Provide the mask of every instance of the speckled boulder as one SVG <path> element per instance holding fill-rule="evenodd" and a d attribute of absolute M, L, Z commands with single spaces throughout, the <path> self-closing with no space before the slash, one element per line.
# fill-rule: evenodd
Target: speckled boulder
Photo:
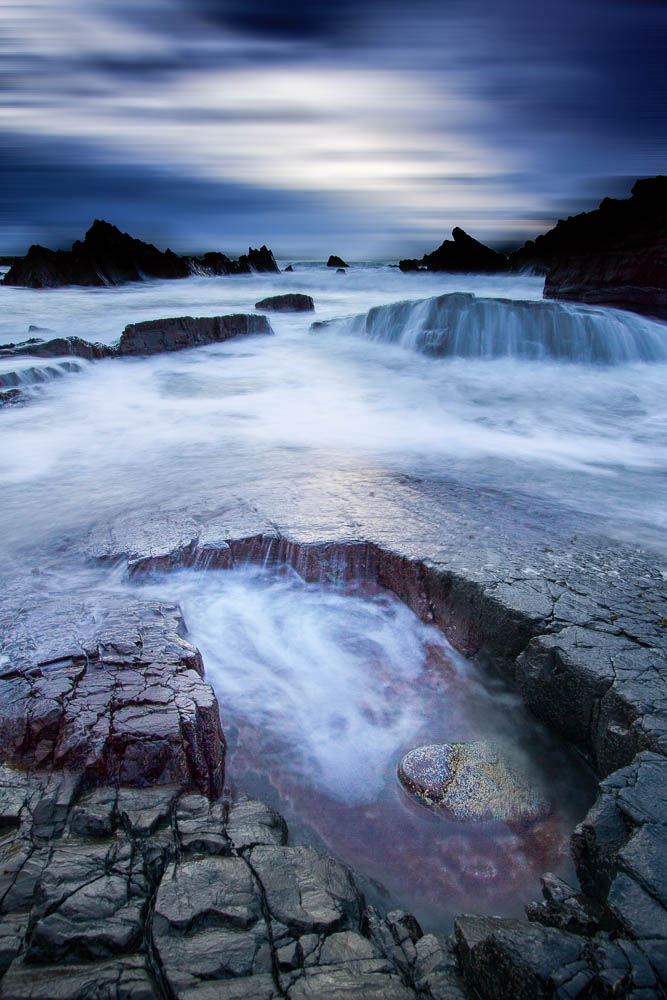
<path fill-rule="evenodd" d="M 551 813 L 551 803 L 517 761 L 507 759 L 497 744 L 482 742 L 424 745 L 411 751 L 402 758 L 398 768 L 398 775 L 402 784 L 418 801 L 449 818 L 463 822 L 476 822 L 488 820 L 500 820 L 510 824 L 533 822 Z"/>

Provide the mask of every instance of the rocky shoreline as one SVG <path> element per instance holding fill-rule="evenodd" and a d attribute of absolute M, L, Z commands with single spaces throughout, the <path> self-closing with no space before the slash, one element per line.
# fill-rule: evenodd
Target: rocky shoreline
<path fill-rule="evenodd" d="M 247 561 L 289 562 L 306 578 L 332 582 L 365 577 L 389 588 L 423 618 L 439 625 L 461 651 L 492 663 L 515 681 L 534 713 L 589 757 L 601 778 L 599 800 L 571 837 L 581 890 L 545 876 L 545 901 L 528 907 L 529 921 L 462 915 L 453 941 L 422 933 L 415 920 L 404 913 L 379 914 L 365 903 L 356 877 L 338 862 L 308 848 L 286 845 L 285 823 L 261 803 L 222 797 L 224 751 L 214 694 L 202 677 L 201 659 L 186 639 L 178 608 L 153 602 L 120 600 L 107 606 L 103 619 L 65 599 L 35 606 L 34 615 L 4 616 L 6 662 L 2 675 L 4 869 L 2 998 L 84 998 L 94 978 L 101 997 L 268 998 L 342 997 L 441 998 L 633 997 L 637 1000 L 664 995 L 667 978 L 665 787 L 664 601 L 659 574 L 637 555 L 588 554 L 587 566 L 575 568 L 554 557 L 551 573 L 528 577 L 467 570 L 420 543 L 420 557 L 412 545 L 333 540 L 317 543 L 269 528 L 245 535 L 256 519 L 243 515 L 231 533 L 229 517 L 151 523 L 130 519 L 93 533 L 86 546 L 89 559 L 124 564 L 133 575 L 185 565 L 227 567 Z M 656 602 L 648 615 L 638 608 L 636 586 Z"/>

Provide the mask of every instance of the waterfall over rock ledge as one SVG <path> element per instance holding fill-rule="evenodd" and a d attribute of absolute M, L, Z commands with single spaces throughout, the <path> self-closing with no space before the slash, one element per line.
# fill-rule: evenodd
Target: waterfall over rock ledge
<path fill-rule="evenodd" d="M 667 361 L 667 325 L 617 310 L 543 301 L 479 298 L 472 294 L 456 292 L 418 301 L 405 301 L 377 307 L 363 314 L 331 324 L 331 329 L 391 343 L 437 357 L 504 358 L 607 364 Z"/>

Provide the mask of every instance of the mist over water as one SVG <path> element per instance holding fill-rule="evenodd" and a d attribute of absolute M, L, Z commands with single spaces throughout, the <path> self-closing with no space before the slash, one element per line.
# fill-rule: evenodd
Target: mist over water
<path fill-rule="evenodd" d="M 207 315 L 254 310 L 254 301 L 277 291 L 305 291 L 316 298 L 316 314 L 271 315 L 275 336 L 240 339 L 211 347 L 140 359 L 107 360 L 80 367 L 81 371 L 39 386 L 29 407 L 4 409 L 0 473 L 7 544 L 11 547 L 68 531 L 134 508 L 214 502 L 224 490 L 246 495 L 316 478 L 325 470 L 369 470 L 449 479 L 473 490 L 490 488 L 537 503 L 550 502 L 576 525 L 577 516 L 595 517 L 602 532 L 665 551 L 667 422 L 664 386 L 667 365 L 657 357 L 666 336 L 666 325 L 614 310 L 584 310 L 540 301 L 542 280 L 525 276 L 402 275 L 399 271 L 371 265 L 337 275 L 323 266 L 297 264 L 294 274 L 157 282 L 111 289 L 1 290 L 0 335 L 3 343 L 26 338 L 29 323 L 107 343 L 116 341 L 127 322 L 169 315 Z M 540 324 L 548 323 L 552 341 L 559 321 L 584 313 L 598 340 L 626 343 L 626 355 L 605 366 L 586 359 L 562 363 L 536 352 L 520 358 L 508 351 L 469 351 L 467 356 L 429 357 L 410 348 L 394 302 L 411 297 L 416 301 L 461 290 L 481 297 L 463 302 L 469 326 L 476 309 L 495 316 L 494 343 L 508 345 L 507 318 L 538 339 Z M 359 315 L 380 306 L 370 317 L 374 336 L 361 338 L 351 329 L 359 320 L 309 331 L 311 322 Z M 655 352 L 650 362 L 628 352 L 637 339 Z M 436 304 L 400 307 L 413 317 L 438 308 Z M 35 364 L 22 357 L 5 366 L 26 371 Z M 485 304 L 489 298 L 518 300 L 516 308 L 509 302 Z M 421 329 L 433 330 L 433 316 Z"/>
<path fill-rule="evenodd" d="M 4 564 L 21 571 L 38 566 L 40 595 L 62 594 L 65 572 L 73 600 L 104 603 L 110 587 L 177 602 L 217 693 L 229 745 L 228 774 L 232 783 L 270 802 L 287 816 L 293 835 L 327 848 L 388 889 L 391 903 L 413 909 L 426 926 L 445 927 L 454 910 L 518 913 L 545 869 L 567 871 L 568 834 L 591 800 L 589 778 L 526 715 L 517 697 L 455 653 L 437 630 L 426 626 L 392 596 L 376 591 L 342 591 L 306 583 L 293 573 L 246 568 L 227 572 L 181 572 L 131 584 L 81 565 L 76 545 L 92 527 L 128 517 L 143 526 L 154 517 L 242 508 L 289 518 L 302 495 L 308 497 L 299 515 L 310 530 L 341 520 L 348 482 L 383 480 L 390 492 L 403 478 L 470 506 L 493 493 L 486 518 L 494 531 L 493 511 L 503 512 L 506 533 L 519 539 L 523 516 L 546 509 L 560 532 L 591 531 L 665 552 L 667 448 L 665 325 L 606 309 L 586 310 L 541 302 L 542 280 L 525 276 L 404 275 L 395 269 L 367 264 L 340 276 L 323 266 L 297 263 L 294 274 L 155 282 L 110 289 L 27 290 L 0 287 L 0 344 L 27 338 L 29 324 L 112 344 L 127 323 L 150 318 L 254 311 L 254 302 L 276 292 L 299 291 L 314 295 L 316 313 L 270 316 L 275 333 L 171 354 L 85 363 L 66 359 L 3 358 L 0 371 L 15 371 L 30 401 L 1 410 L 0 485 Z M 523 831 L 492 823 L 464 826 L 435 817 L 408 800 L 397 784 L 396 765 L 404 752 L 423 743 L 497 737 L 535 763 L 534 781 L 546 784 L 555 803 L 551 815 Z M 48 381 L 33 381 L 35 369 L 50 370 Z M 312 320 L 336 321 L 311 330 Z"/>

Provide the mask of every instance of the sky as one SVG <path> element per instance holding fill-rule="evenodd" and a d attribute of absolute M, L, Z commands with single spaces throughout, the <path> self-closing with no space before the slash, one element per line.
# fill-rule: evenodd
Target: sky
<path fill-rule="evenodd" d="M 561 0 L 556 4 L 525 0 L 300 0 L 287 4 L 265 0 L 0 0 L 0 253 L 24 253 L 30 243 L 67 247 L 99 217 L 162 247 L 183 251 L 221 250 L 232 254 L 266 242 L 278 256 L 401 257 L 432 250 L 458 225 L 493 246 L 515 245 L 551 227 L 557 218 L 595 207 L 604 196 L 628 197 L 634 178 L 667 172 L 667 4 L 662 0 Z"/>

